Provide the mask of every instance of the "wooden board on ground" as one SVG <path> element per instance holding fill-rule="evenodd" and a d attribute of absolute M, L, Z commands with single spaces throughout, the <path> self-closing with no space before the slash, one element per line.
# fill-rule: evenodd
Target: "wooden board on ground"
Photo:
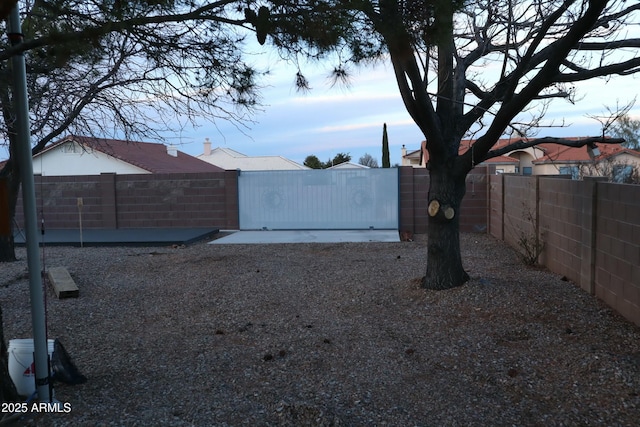
<path fill-rule="evenodd" d="M 55 292 L 59 299 L 79 296 L 79 290 L 69 273 L 65 267 L 52 267 L 47 270 L 49 279 L 53 287 Z"/>

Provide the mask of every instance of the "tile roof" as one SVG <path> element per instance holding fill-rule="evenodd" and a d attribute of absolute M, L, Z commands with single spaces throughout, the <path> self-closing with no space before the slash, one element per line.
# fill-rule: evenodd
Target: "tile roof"
<path fill-rule="evenodd" d="M 518 164 L 520 160 L 509 156 L 503 156 L 505 155 L 501 156 L 498 156 L 484 161 L 483 163 L 505 164 Z"/>
<path fill-rule="evenodd" d="M 533 163 L 564 162 L 590 162 L 592 161 L 585 147 L 576 148 L 553 144 L 542 144 L 538 147 L 545 153 L 538 159 L 533 161 Z M 601 154 L 594 160 L 599 161 L 614 156 L 625 153 L 640 157 L 640 152 L 623 147 L 617 144 L 596 144 Z"/>
<path fill-rule="evenodd" d="M 542 143 L 532 147 L 539 153 L 537 159 L 532 162 L 536 163 L 559 162 L 581 162 L 592 161 L 585 147 L 568 147 L 563 145 L 552 143 Z M 617 144 L 612 144 L 598 143 L 597 146 L 601 154 L 597 158 L 597 160 L 603 160 L 609 157 L 625 153 L 640 157 L 640 151 L 629 149 Z M 508 156 L 500 156 L 484 161 L 488 163 L 517 162 L 519 160 Z M 459 154 L 464 154 L 473 144 L 476 140 L 462 140 L 459 149 Z M 500 138 L 492 149 L 501 148 L 516 141 L 511 138 Z M 569 137 L 564 139 L 576 141 L 584 138 L 580 137 Z M 409 153 L 405 157 L 420 152 L 420 149 Z M 425 155 L 428 161 L 428 151 Z M 420 144 L 424 147 L 425 141 Z"/>
<path fill-rule="evenodd" d="M 159 143 L 139 142 L 111 139 L 106 139 L 71 135 L 50 145 L 37 155 L 41 155 L 54 148 L 67 142 L 72 141 L 100 152 L 153 173 L 184 173 L 207 172 L 219 172 L 223 169 L 180 151 L 176 150 L 177 156 L 169 155 L 167 146 Z"/>

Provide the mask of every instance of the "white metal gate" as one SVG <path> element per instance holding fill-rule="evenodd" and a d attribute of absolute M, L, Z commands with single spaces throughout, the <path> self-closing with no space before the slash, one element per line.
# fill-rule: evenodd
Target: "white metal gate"
<path fill-rule="evenodd" d="M 276 171 L 242 171 L 238 178 L 240 230 L 268 229 L 292 230 L 299 229 L 397 229 L 399 223 L 398 168 L 381 169 L 373 168 L 371 169 L 351 169 Z"/>

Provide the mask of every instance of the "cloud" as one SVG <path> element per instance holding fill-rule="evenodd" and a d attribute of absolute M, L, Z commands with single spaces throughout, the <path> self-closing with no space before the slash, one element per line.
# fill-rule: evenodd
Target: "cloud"
<path fill-rule="evenodd" d="M 399 120 L 381 121 L 378 117 L 375 121 L 357 123 L 343 124 L 339 124 L 321 127 L 315 130 L 318 132 L 323 133 L 346 132 L 375 128 L 380 130 L 380 134 L 382 134 L 382 123 L 386 123 L 389 127 L 394 126 L 416 126 L 415 122 L 411 119 Z"/>

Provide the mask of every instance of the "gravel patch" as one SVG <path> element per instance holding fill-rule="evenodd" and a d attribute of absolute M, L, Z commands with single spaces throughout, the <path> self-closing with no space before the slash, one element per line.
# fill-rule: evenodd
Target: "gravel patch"
<path fill-rule="evenodd" d="M 79 298 L 58 300 L 47 285 L 47 311 L 49 338 L 59 338 L 88 382 L 80 385 L 55 384 L 56 399 L 72 404 L 72 413 L 27 415 L 14 425 L 63 426 L 383 426 L 488 425 L 637 426 L 640 418 L 640 329 L 571 283 L 548 271 L 523 266 L 512 249 L 487 235 L 463 234 L 461 240 L 464 264 L 472 279 L 465 286 L 445 291 L 427 291 L 418 286 L 425 267 L 426 237 L 416 236 L 414 242 L 244 245 L 208 245 L 203 243 L 185 247 L 114 247 L 94 248 L 46 247 L 45 266 L 65 266 L 81 289 Z M 25 249 L 18 249 L 19 262 L 0 265 L 0 305 L 4 311 L 5 339 L 32 337 Z"/>

